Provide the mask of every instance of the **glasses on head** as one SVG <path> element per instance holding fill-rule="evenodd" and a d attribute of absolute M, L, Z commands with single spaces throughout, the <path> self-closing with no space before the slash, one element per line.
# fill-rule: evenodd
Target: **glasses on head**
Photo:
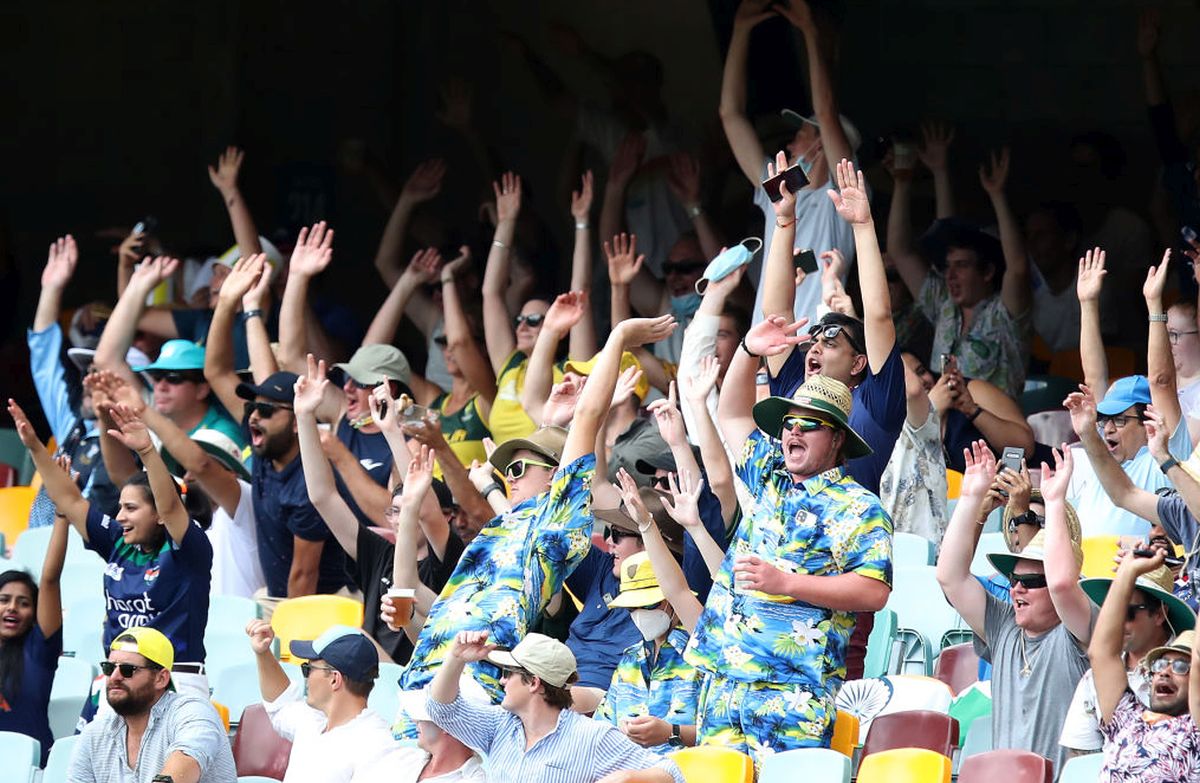
<path fill-rule="evenodd" d="M 277 403 L 255 401 L 246 403 L 246 415 L 248 416 L 253 412 L 257 412 L 260 418 L 265 419 L 271 418 L 278 410 L 292 410 L 291 406 Z"/>
<path fill-rule="evenodd" d="M 331 672 L 338 671 L 332 667 L 315 665 L 308 662 L 303 662 L 300 667 L 303 679 L 308 679 L 312 671 L 315 670 Z"/>
<path fill-rule="evenodd" d="M 1048 585 L 1044 574 L 1017 574 L 1015 573 L 1009 576 L 1010 587 L 1015 587 L 1018 585 L 1022 585 L 1028 590 L 1044 588 Z"/>
<path fill-rule="evenodd" d="M 814 339 L 818 338 L 832 342 L 840 334 L 844 334 L 852 349 L 859 353 L 864 352 L 858 341 L 849 330 L 839 324 L 817 324 L 809 328 L 809 336 Z"/>
<path fill-rule="evenodd" d="M 685 261 L 665 262 L 662 267 L 663 275 L 682 274 L 690 274 L 701 270 L 706 266 L 703 262 L 692 260 Z"/>
<path fill-rule="evenodd" d="M 793 414 L 788 414 L 783 417 L 782 422 L 782 431 L 790 431 L 811 432 L 819 429 L 823 427 L 832 428 L 830 424 L 821 420 L 809 417 Z"/>
<path fill-rule="evenodd" d="M 1188 660 L 1177 658 L 1168 659 L 1164 657 L 1160 657 L 1149 666 L 1151 673 L 1156 674 L 1161 673 L 1170 668 L 1173 673 L 1180 676 L 1188 675 L 1190 671 L 1190 661 Z"/>
<path fill-rule="evenodd" d="M 1200 334 L 1200 330 L 1181 331 L 1168 329 L 1167 334 L 1170 344 L 1177 344 L 1182 336 Z"/>
<path fill-rule="evenodd" d="M 1138 611 L 1148 611 L 1151 607 L 1147 604 L 1131 604 L 1126 607 L 1126 621 L 1131 623 L 1135 618 Z"/>
<path fill-rule="evenodd" d="M 1108 422 L 1112 422 L 1117 429 L 1122 429 L 1130 423 L 1135 422 L 1139 423 L 1143 421 L 1142 417 L 1138 415 L 1126 415 L 1125 414 L 1112 416 L 1102 415 L 1097 415 L 1097 429 L 1102 431 Z"/>
<path fill-rule="evenodd" d="M 179 385 L 185 383 L 198 383 L 203 381 L 203 375 L 194 372 L 178 371 L 149 371 L 148 373 L 151 379 L 156 383 L 163 381 L 171 385 Z"/>
<path fill-rule="evenodd" d="M 641 538 L 637 534 L 614 527 L 610 525 L 606 528 L 605 535 L 605 539 L 610 541 L 614 544 L 618 544 L 619 542 L 628 538 Z"/>
<path fill-rule="evenodd" d="M 545 314 L 537 313 L 531 313 L 529 314 L 521 314 L 514 317 L 514 327 L 519 328 L 524 323 L 533 328 L 539 327 L 545 319 Z"/>
<path fill-rule="evenodd" d="M 119 671 L 122 677 L 126 679 L 130 679 L 140 670 L 157 671 L 163 667 L 154 664 L 150 665 L 140 665 L 129 663 L 118 663 L 106 660 L 100 662 L 99 666 L 102 672 L 105 676 L 111 676 L 115 671 Z"/>
<path fill-rule="evenodd" d="M 1022 514 L 1013 516 L 1010 521 L 1010 525 L 1014 527 L 1022 525 L 1032 525 L 1045 528 L 1045 517 L 1036 513 L 1030 509 Z"/>
<path fill-rule="evenodd" d="M 513 480 L 520 479 L 525 473 L 528 466 L 536 466 L 554 470 L 558 466 L 543 462 L 526 458 L 515 460 L 509 463 L 505 470 L 505 474 L 509 480 Z"/>

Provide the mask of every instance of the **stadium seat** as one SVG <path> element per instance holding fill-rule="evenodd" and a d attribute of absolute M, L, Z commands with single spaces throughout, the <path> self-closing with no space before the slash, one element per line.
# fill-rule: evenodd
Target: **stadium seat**
<path fill-rule="evenodd" d="M 947 647 L 941 650 L 935 668 L 934 677 L 946 683 L 951 689 L 956 694 L 968 687 L 978 679 L 978 671 L 979 659 L 972 644 L 968 643 Z"/>
<path fill-rule="evenodd" d="M 0 756 L 5 768 L 4 780 L 13 783 L 29 783 L 35 780 L 35 776 L 41 765 L 41 742 L 28 736 L 14 732 L 0 731 Z"/>
<path fill-rule="evenodd" d="M 837 710 L 831 740 L 831 749 L 851 759 L 859 740 L 859 719 L 851 713 L 841 710 Z"/>
<path fill-rule="evenodd" d="M 257 775 L 249 775 L 247 776 L 239 776 L 237 779 L 237 783 L 279 783 L 278 779 Z"/>
<path fill-rule="evenodd" d="M 0 462 L 0 487 L 5 487 L 18 486 L 18 472 L 14 467 Z"/>
<path fill-rule="evenodd" d="M 292 743 L 276 734 L 262 704 L 252 704 L 243 713 L 234 739 L 232 750 L 238 776 L 260 776 L 278 781 L 283 779 L 287 769 Z"/>
<path fill-rule="evenodd" d="M 213 595 L 210 599 L 208 622 L 206 629 L 206 636 L 210 633 L 216 631 L 232 631 L 244 635 L 247 624 L 252 620 L 260 617 L 259 606 L 257 602 L 252 599 L 239 596 L 227 595 Z"/>
<path fill-rule="evenodd" d="M 16 484 L 20 486 L 29 486 L 35 469 L 32 458 L 14 428 L 0 428 L 0 463 L 11 466 L 17 473 Z"/>
<path fill-rule="evenodd" d="M 921 536 L 905 532 L 896 532 L 893 538 L 893 567 L 924 566 L 935 565 L 936 547 L 933 542 Z"/>
<path fill-rule="evenodd" d="M 1058 779 L 1059 783 L 1094 783 L 1098 780 L 1103 763 L 1103 753 L 1092 753 L 1071 758 L 1066 761 Z"/>
<path fill-rule="evenodd" d="M 900 661 L 892 667 L 902 673 L 931 674 L 934 659 L 944 633 L 948 630 L 963 627 L 962 619 L 957 612 L 945 599 L 937 580 L 934 566 L 926 566 L 900 567 L 894 570 L 893 589 L 885 607 L 896 612 L 899 630 L 898 635 L 902 643 Z"/>
<path fill-rule="evenodd" d="M 671 758 L 677 763 L 687 783 L 752 783 L 754 779 L 754 765 L 750 757 L 742 753 L 726 748 L 709 745 L 682 749 L 671 754 Z"/>
<path fill-rule="evenodd" d="M 923 748 L 900 748 L 893 750 L 885 751 L 864 757 L 858 771 L 857 783 L 951 783 L 951 759 L 943 755 Z"/>
<path fill-rule="evenodd" d="M 946 475 L 948 491 L 947 496 L 948 500 L 957 500 L 960 494 L 963 475 L 961 472 L 947 468 Z"/>
<path fill-rule="evenodd" d="M 79 736 L 73 734 L 56 739 L 49 753 L 47 764 L 43 771 L 41 783 L 68 783 L 68 777 L 70 758 Z"/>
<path fill-rule="evenodd" d="M 398 682 L 404 667 L 394 663 L 386 663 L 380 662 L 379 674 L 368 700 L 368 708 L 372 710 L 390 723 L 399 710 L 399 696 L 400 690 Z"/>
<path fill-rule="evenodd" d="M 210 631 L 205 634 L 206 668 L 211 683 L 218 672 L 235 666 L 254 663 L 256 658 L 244 631 L 236 632 L 224 631 L 216 632 Z"/>
<path fill-rule="evenodd" d="M 957 721 L 943 713 L 930 710 L 909 710 L 887 714 L 881 714 L 873 720 L 863 747 L 863 758 L 879 752 L 901 748 L 925 748 L 950 758 L 959 742 L 959 730 Z"/>
<path fill-rule="evenodd" d="M 212 689 L 212 698 L 228 707 L 231 716 L 240 715 L 252 705 L 260 704 L 262 700 L 259 683 L 257 662 L 252 660 L 245 663 L 241 663 L 209 672 L 209 679 Z"/>
<path fill-rule="evenodd" d="M 799 771 L 803 771 L 803 776 L 814 783 L 851 783 L 851 759 L 835 751 L 821 748 L 807 748 L 780 752 L 766 756 L 762 763 L 757 783 L 791 783 L 796 780 Z"/>
<path fill-rule="evenodd" d="M 964 760 L 958 774 L 958 783 L 991 783 L 1001 779 L 1007 783 L 1053 783 L 1053 762 L 1035 753 L 1019 750 L 1006 749 L 991 751 L 974 755 Z"/>
<path fill-rule="evenodd" d="M 92 682 L 99 673 L 98 668 L 90 659 L 64 656 L 59 658 L 52 686 L 49 707 L 49 718 L 52 734 L 56 740 L 66 736 L 73 735 L 83 706 L 90 693 Z"/>
<path fill-rule="evenodd" d="M 52 526 L 26 529 L 14 540 L 12 557 L 25 565 L 35 579 L 40 578 L 41 569 L 53 530 Z M 64 574 L 78 563 L 106 565 L 104 560 L 95 553 L 86 549 L 82 536 L 72 527 L 68 534 L 68 543 Z M 64 596 L 68 595 L 64 590 Z"/>
<path fill-rule="evenodd" d="M 1006 553 L 1010 551 L 1002 533 L 998 532 L 985 532 L 980 535 L 971 564 L 970 570 L 973 575 L 981 577 L 988 577 L 997 571 L 987 559 L 987 554 L 1000 553 Z"/>
<path fill-rule="evenodd" d="M 19 535 L 27 529 L 30 512 L 35 494 L 35 490 L 26 486 L 0 488 L 0 531 L 8 540 L 16 540 Z"/>
<path fill-rule="evenodd" d="M 887 703 L 879 713 L 882 715 L 913 710 L 926 710 L 948 714 L 955 697 L 948 685 L 934 678 L 920 675 L 889 675 L 885 679 L 891 686 L 891 695 Z"/>
<path fill-rule="evenodd" d="M 994 750 L 992 735 L 992 716 L 990 712 L 975 718 L 965 730 L 960 757 L 964 758 Z M 960 732 L 964 730 L 960 722 Z"/>
<path fill-rule="evenodd" d="M 219 701 L 211 700 L 210 701 L 221 720 L 226 733 L 229 733 L 231 726 L 230 712 L 228 707 Z"/>
<path fill-rule="evenodd" d="M 289 646 L 291 639 L 314 639 L 330 627 L 337 624 L 361 628 L 363 616 L 363 606 L 359 601 L 336 595 L 311 595 L 282 601 L 275 609 L 271 623 L 279 643 L 279 660 L 292 661 Z"/>
<path fill-rule="evenodd" d="M 1081 542 L 1084 558 L 1081 573 L 1081 578 L 1113 577 L 1115 564 L 1113 559 L 1119 550 L 1120 537 L 1116 535 L 1084 536 Z"/>
<path fill-rule="evenodd" d="M 81 560 L 65 565 L 60 581 L 61 594 L 65 597 L 91 596 L 98 604 L 104 601 L 103 587 L 104 581 L 105 563 L 98 556 L 86 561 Z"/>
<path fill-rule="evenodd" d="M 103 627 L 106 619 L 106 607 L 103 593 L 98 588 L 86 594 L 75 596 L 64 606 L 63 647 L 65 653 L 74 653 L 76 657 L 91 661 L 103 657 L 102 640 Z"/>
<path fill-rule="evenodd" d="M 17 570 L 28 571 L 28 569 L 21 563 L 15 560 L 10 560 L 0 556 L 0 573 L 10 570 Z"/>
<path fill-rule="evenodd" d="M 890 673 L 891 666 L 897 635 L 897 616 L 895 612 L 886 608 L 875 612 L 873 628 L 868 638 L 864 665 L 863 678 L 879 677 Z"/>

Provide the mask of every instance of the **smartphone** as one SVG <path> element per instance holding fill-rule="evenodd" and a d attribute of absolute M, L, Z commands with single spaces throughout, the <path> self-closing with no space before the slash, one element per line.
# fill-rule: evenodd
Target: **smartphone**
<path fill-rule="evenodd" d="M 914 146 L 908 142 L 896 141 L 893 144 L 893 167 L 895 170 L 902 171 L 912 170 L 915 166 L 916 156 L 916 151 Z"/>
<path fill-rule="evenodd" d="M 794 255 L 794 263 L 795 267 L 801 269 L 807 274 L 815 274 L 818 270 L 817 258 L 814 251 L 810 249 L 804 249 Z"/>
<path fill-rule="evenodd" d="M 1146 548 L 1137 548 L 1132 551 L 1132 553 L 1135 557 L 1144 558 L 1148 558 L 1153 557 L 1157 554 L 1157 550 Z"/>
<path fill-rule="evenodd" d="M 780 188 L 780 182 L 786 183 L 789 192 L 793 194 L 808 185 L 809 181 L 801 167 L 797 164 L 786 169 L 762 182 L 762 186 L 771 203 L 777 202 L 781 199 Z"/>
<path fill-rule="evenodd" d="M 1021 463 L 1025 456 L 1024 449 L 1017 447 L 1013 447 L 1009 446 L 1004 448 L 1001 459 L 1001 466 L 1019 474 L 1021 469 Z"/>
<path fill-rule="evenodd" d="M 1184 241 L 1190 244 L 1195 243 L 1200 236 L 1191 226 L 1184 225 L 1180 231 L 1182 237 Z"/>
<path fill-rule="evenodd" d="M 941 372 L 944 374 L 950 368 L 951 364 L 955 361 L 955 357 L 951 354 L 942 353 L 940 357 L 941 363 Z"/>

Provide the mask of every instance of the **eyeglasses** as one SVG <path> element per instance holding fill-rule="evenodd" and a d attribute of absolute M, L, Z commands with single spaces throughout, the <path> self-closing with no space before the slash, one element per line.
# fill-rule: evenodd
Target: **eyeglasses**
<path fill-rule="evenodd" d="M 1166 671 L 1169 667 L 1174 674 L 1181 676 L 1189 675 L 1190 669 L 1190 661 L 1178 658 L 1168 659 L 1164 657 L 1159 657 L 1149 666 L 1151 673 L 1156 674 Z"/>
<path fill-rule="evenodd" d="M 184 383 L 199 383 L 203 381 L 203 375 L 199 373 L 179 371 L 149 371 L 148 374 L 152 380 L 156 383 L 163 381 L 171 385 L 180 385 Z"/>
<path fill-rule="evenodd" d="M 518 459 L 509 463 L 505 470 L 505 474 L 509 480 L 513 480 L 520 479 L 525 473 L 528 466 L 537 466 L 553 470 L 558 467 L 555 465 L 530 459 Z"/>
<path fill-rule="evenodd" d="M 641 538 L 638 534 L 616 528 L 610 525 L 605 532 L 605 539 L 611 541 L 614 545 L 625 539 L 630 538 Z"/>
<path fill-rule="evenodd" d="M 1036 513 L 1032 510 L 1028 510 L 1022 514 L 1013 516 L 1010 520 L 1010 526 L 1014 527 L 1022 525 L 1034 525 L 1038 527 L 1045 527 L 1045 517 Z"/>
<path fill-rule="evenodd" d="M 666 262 L 662 266 L 664 276 L 675 274 L 688 274 L 702 270 L 705 266 L 704 262 L 694 261 L 680 261 L 676 262 Z"/>
<path fill-rule="evenodd" d="M 801 432 L 811 432 L 819 429 L 825 427 L 832 429 L 832 425 L 821 420 L 789 413 L 782 418 L 782 426 L 781 431 L 793 431 L 797 429 Z"/>
<path fill-rule="evenodd" d="M 844 334 L 847 341 L 854 350 L 859 353 L 863 353 L 864 351 L 859 342 L 847 328 L 839 324 L 817 324 L 809 328 L 809 336 L 814 339 L 818 337 L 826 341 L 834 341 L 839 334 Z"/>
<path fill-rule="evenodd" d="M 1017 574 L 1015 573 L 1009 576 L 1010 587 L 1016 587 L 1018 584 L 1023 586 L 1028 590 L 1044 588 L 1048 585 L 1044 574 Z"/>
<path fill-rule="evenodd" d="M 1132 422 L 1143 422 L 1142 416 L 1136 415 L 1117 415 L 1115 416 L 1097 415 L 1097 430 L 1103 430 L 1108 422 L 1112 422 L 1117 429 L 1122 429 Z"/>
<path fill-rule="evenodd" d="M 1177 344 L 1181 336 L 1188 335 L 1194 335 L 1200 333 L 1200 330 L 1180 331 L 1168 329 L 1167 334 L 1170 344 Z"/>
<path fill-rule="evenodd" d="M 533 328 L 539 327 L 545 319 L 545 314 L 537 313 L 523 314 L 515 316 L 513 320 L 514 327 L 519 328 L 524 323 Z"/>
<path fill-rule="evenodd" d="M 102 672 L 105 676 L 111 676 L 115 671 L 119 671 L 123 679 L 130 679 L 140 670 L 156 671 L 164 668 L 156 664 L 146 665 L 140 665 L 129 663 L 118 663 L 106 660 L 100 662 L 99 666 Z"/>
<path fill-rule="evenodd" d="M 253 412 L 257 412 L 260 418 L 269 419 L 279 410 L 292 410 L 291 406 L 275 403 L 254 401 L 246 403 L 246 415 L 248 416 Z"/>
<path fill-rule="evenodd" d="M 1131 604 L 1126 607 L 1126 621 L 1130 622 L 1134 620 L 1138 611 L 1147 611 L 1152 607 L 1147 604 Z"/>
<path fill-rule="evenodd" d="M 447 347 L 448 343 L 448 339 L 445 335 L 440 335 L 433 338 L 433 342 L 440 347 L 443 348 Z"/>
<path fill-rule="evenodd" d="M 318 666 L 305 661 L 300 667 L 303 679 L 308 679 L 312 671 L 316 670 L 332 672 L 336 672 L 337 670 L 331 667 L 325 666 Z"/>

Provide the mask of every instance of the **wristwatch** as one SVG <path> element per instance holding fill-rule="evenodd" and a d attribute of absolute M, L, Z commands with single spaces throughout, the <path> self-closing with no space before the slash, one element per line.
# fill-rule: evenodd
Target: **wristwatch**
<path fill-rule="evenodd" d="M 1159 464 L 1160 469 L 1163 474 L 1167 474 L 1170 469 L 1179 465 L 1178 461 L 1172 456 Z"/>
<path fill-rule="evenodd" d="M 683 747 L 683 744 L 681 736 L 681 728 L 679 724 L 671 724 L 671 736 L 667 743 L 672 747 Z"/>
<path fill-rule="evenodd" d="M 157 774 L 152 779 L 152 783 L 174 783 L 174 779 L 171 775 L 163 774 Z"/>

